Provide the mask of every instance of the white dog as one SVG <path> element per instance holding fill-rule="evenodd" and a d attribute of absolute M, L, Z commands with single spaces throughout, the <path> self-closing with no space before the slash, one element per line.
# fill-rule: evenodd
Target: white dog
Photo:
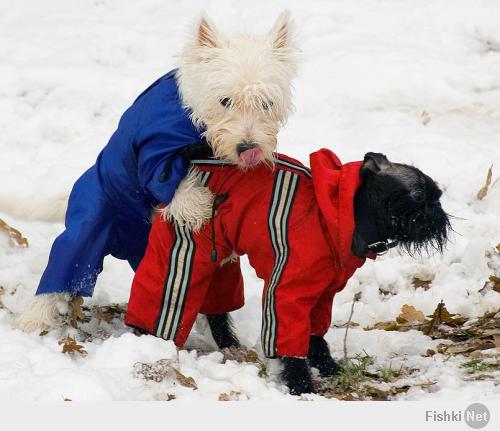
<path fill-rule="evenodd" d="M 207 17 L 203 17 L 198 24 L 194 38 L 189 42 L 183 51 L 177 77 L 182 103 L 189 109 L 193 123 L 201 127 L 216 156 L 247 169 L 259 163 L 273 163 L 273 153 L 276 149 L 278 129 L 283 125 L 293 108 L 291 83 L 296 73 L 295 54 L 297 50 L 294 41 L 292 24 L 288 13 L 284 12 L 278 18 L 269 33 L 262 36 L 240 34 L 229 37 L 222 35 Z M 161 211 L 162 217 L 173 219 L 197 231 L 210 217 L 214 196 L 201 184 L 201 179 L 195 171 L 191 171 L 179 187 L 170 204 Z M 30 307 L 16 319 L 17 327 L 29 332 L 38 329 L 47 329 L 57 325 L 59 314 L 67 312 L 70 295 L 64 294 L 37 295 Z"/>

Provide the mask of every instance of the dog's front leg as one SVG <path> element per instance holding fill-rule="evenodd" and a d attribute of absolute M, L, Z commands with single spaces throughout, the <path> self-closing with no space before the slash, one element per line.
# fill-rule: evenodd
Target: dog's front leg
<path fill-rule="evenodd" d="M 300 395 L 304 393 L 314 393 L 315 391 L 313 385 L 309 367 L 305 358 L 289 357 L 280 357 L 281 360 L 284 366 L 282 373 L 282 377 L 289 388 L 292 395 Z"/>
<path fill-rule="evenodd" d="M 317 368 L 322 377 L 329 377 L 339 373 L 342 371 L 342 367 L 332 358 L 328 344 L 324 338 L 320 336 L 311 336 L 310 341 L 308 357 L 311 366 Z"/>
<path fill-rule="evenodd" d="M 199 231 L 204 224 L 210 220 L 212 214 L 212 210 L 214 199 L 214 195 L 208 188 L 203 186 L 201 173 L 197 169 L 192 168 L 186 177 L 180 184 L 171 202 L 166 206 L 158 211 L 164 220 L 175 221 L 182 226 L 186 226 L 195 232 Z"/>
<path fill-rule="evenodd" d="M 58 325 L 58 319 L 59 315 L 68 313 L 68 305 L 71 298 L 69 294 L 65 293 L 56 293 L 54 294 L 45 294 L 35 296 L 27 309 L 17 316 L 15 323 L 16 327 L 26 332 L 32 332 L 36 330 L 46 330 L 54 328 Z"/>

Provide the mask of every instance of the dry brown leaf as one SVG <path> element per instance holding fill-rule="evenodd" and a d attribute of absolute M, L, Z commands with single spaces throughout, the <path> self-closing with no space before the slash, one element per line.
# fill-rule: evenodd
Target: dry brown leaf
<path fill-rule="evenodd" d="M 500 277 L 494 276 L 496 275 L 491 275 L 490 277 L 489 275 L 489 280 L 492 284 L 492 288 L 495 292 L 500 293 Z"/>
<path fill-rule="evenodd" d="M 376 329 L 388 331 L 394 331 L 398 329 L 398 325 L 397 322 L 391 321 L 387 321 L 385 322 L 378 322 L 374 324 L 374 325 L 370 327 L 364 328 L 364 330 L 371 330 Z"/>
<path fill-rule="evenodd" d="M 492 164 L 488 170 L 486 181 L 484 186 L 478 191 L 477 196 L 477 200 L 481 200 L 487 195 L 490 184 L 491 186 L 492 176 L 492 168 Z"/>
<path fill-rule="evenodd" d="M 404 324 L 418 322 L 423 322 L 425 319 L 425 315 L 414 307 L 406 304 L 404 304 L 401 309 L 401 314 L 396 318 L 396 322 L 400 324 Z"/>
<path fill-rule="evenodd" d="M 120 318 L 126 311 L 126 304 L 111 304 L 103 306 L 95 306 L 91 308 L 95 313 L 98 318 L 103 320 L 108 323 L 112 322 L 113 318 Z"/>
<path fill-rule="evenodd" d="M 453 323 L 455 314 L 452 314 L 448 312 L 443 301 L 441 301 L 436 308 L 434 312 L 431 316 L 428 316 L 430 319 L 429 323 L 423 331 L 427 336 L 433 333 L 434 328 L 443 323 L 449 323 L 447 324 Z"/>
<path fill-rule="evenodd" d="M 197 389 L 197 385 L 195 381 L 192 377 L 188 377 L 181 373 L 180 371 L 173 367 L 171 367 L 171 368 L 175 375 L 176 380 L 183 386 L 194 389 L 195 390 Z"/>
<path fill-rule="evenodd" d="M 83 297 L 75 297 L 71 302 L 71 306 L 73 314 L 78 320 L 84 320 L 85 318 L 82 308 L 84 301 Z"/>
<path fill-rule="evenodd" d="M 8 235 L 10 240 L 11 245 L 27 248 L 29 246 L 27 238 L 23 237 L 23 236 L 20 231 L 8 225 L 4 220 L 0 219 L 0 230 L 4 230 Z"/>
<path fill-rule="evenodd" d="M 241 392 L 237 391 L 231 391 L 229 394 L 225 393 L 221 393 L 219 396 L 218 400 L 221 401 L 238 401 L 241 394 Z"/>
<path fill-rule="evenodd" d="M 421 288 L 425 290 L 425 291 L 429 289 L 431 286 L 432 280 L 423 280 L 416 276 L 414 276 L 412 282 L 413 287 L 417 289 L 417 288 Z"/>
<path fill-rule="evenodd" d="M 222 349 L 222 352 L 224 356 L 224 362 L 230 360 L 237 361 L 235 362 L 242 363 L 247 362 L 254 363 L 258 363 L 258 357 L 257 353 L 253 350 L 249 350 L 244 347 L 239 347 L 230 346 L 232 347 Z"/>
<path fill-rule="evenodd" d="M 58 345 L 62 345 L 62 353 L 67 354 L 73 355 L 73 354 L 77 353 L 83 356 L 84 356 L 88 353 L 87 352 L 82 345 L 78 344 L 74 338 L 69 335 L 58 341 Z"/>
<path fill-rule="evenodd" d="M 85 316 L 83 312 L 82 307 L 84 301 L 83 297 L 74 297 L 70 303 L 69 324 L 77 330 L 78 326 L 77 321 L 85 321 Z"/>

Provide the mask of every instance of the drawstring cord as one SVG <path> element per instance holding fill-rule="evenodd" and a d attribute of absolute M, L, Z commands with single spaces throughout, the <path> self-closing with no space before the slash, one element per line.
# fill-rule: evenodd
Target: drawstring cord
<path fill-rule="evenodd" d="M 212 244 L 211 255 L 211 261 L 215 263 L 218 259 L 216 247 L 215 236 L 215 215 L 216 211 L 220 204 L 221 204 L 227 200 L 229 196 L 226 192 L 225 194 L 217 195 L 214 199 L 212 207 L 211 224 L 211 240 Z"/>

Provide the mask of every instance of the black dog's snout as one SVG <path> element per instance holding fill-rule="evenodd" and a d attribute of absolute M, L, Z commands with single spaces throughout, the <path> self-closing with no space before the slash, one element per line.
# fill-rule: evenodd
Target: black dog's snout
<path fill-rule="evenodd" d="M 250 142 L 245 141 L 237 145 L 237 151 L 238 155 L 239 155 L 245 151 L 252 149 L 258 146 L 257 145 L 256 143 Z"/>

